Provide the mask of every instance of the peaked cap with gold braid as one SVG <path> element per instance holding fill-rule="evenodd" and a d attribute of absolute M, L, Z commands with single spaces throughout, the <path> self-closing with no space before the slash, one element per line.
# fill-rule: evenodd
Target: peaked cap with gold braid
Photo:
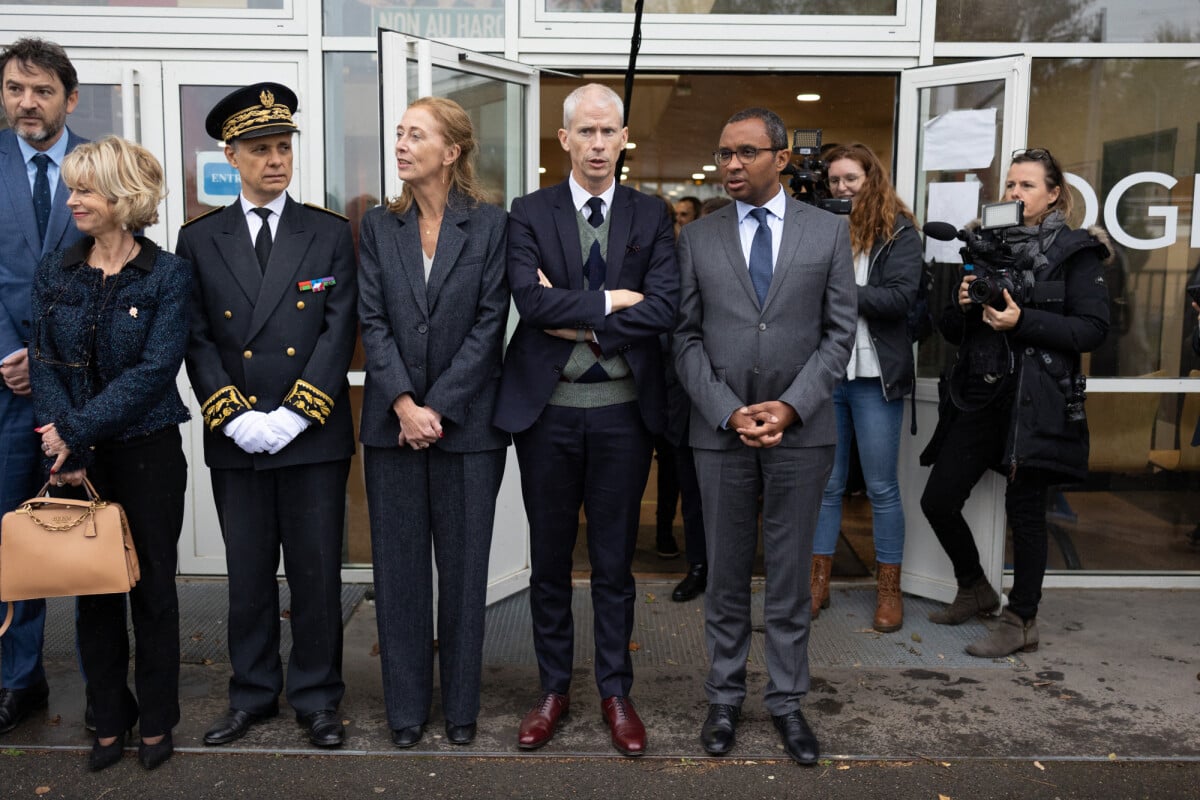
<path fill-rule="evenodd" d="M 298 133 L 299 129 L 291 118 L 298 105 L 297 95 L 290 89 L 278 83 L 261 83 L 236 90 L 221 100 L 207 115 L 204 128 L 213 139 L 227 143 L 237 139 L 246 139 L 280 133 Z"/>

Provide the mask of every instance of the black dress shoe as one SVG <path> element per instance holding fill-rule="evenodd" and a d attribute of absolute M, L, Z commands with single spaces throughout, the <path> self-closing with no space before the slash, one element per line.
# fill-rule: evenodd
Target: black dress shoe
<path fill-rule="evenodd" d="M 253 725 L 275 716 L 278 712 L 277 709 L 267 713 L 258 714 L 238 709 L 230 708 L 223 717 L 213 724 L 204 736 L 204 743 L 211 746 L 227 744 L 244 736 Z"/>
<path fill-rule="evenodd" d="M 466 745 L 471 744 L 474 740 L 476 735 L 477 725 L 473 722 L 463 725 L 456 725 L 447 721 L 445 727 L 446 736 L 449 742 L 456 745 Z"/>
<path fill-rule="evenodd" d="M 815 735 L 807 723 L 801 711 L 797 710 L 781 716 L 772 716 L 773 723 L 780 734 L 784 749 L 793 760 L 802 765 L 812 765 L 817 762 L 819 753 L 818 743 Z"/>
<path fill-rule="evenodd" d="M 167 761 L 174 754 L 172 733 L 168 731 L 158 743 L 150 744 L 144 741 L 139 742 L 138 753 L 138 758 L 143 767 L 147 770 L 153 770 Z"/>
<path fill-rule="evenodd" d="M 418 725 L 399 729 L 392 729 L 391 734 L 391 738 L 393 745 L 399 748 L 410 748 L 416 745 L 421 740 L 424 730 L 424 725 Z"/>
<path fill-rule="evenodd" d="M 125 731 L 115 737 L 112 743 L 105 745 L 101 744 L 99 737 L 95 739 L 89 756 L 88 765 L 89 771 L 98 772 L 119 762 L 123 756 L 124 746 L 130 731 Z"/>
<path fill-rule="evenodd" d="M 712 755 L 725 755 L 732 747 L 735 740 L 735 729 L 741 710 L 736 706 L 724 704 L 710 704 L 708 715 L 702 727 L 700 737 L 705 750 Z"/>
<path fill-rule="evenodd" d="M 338 747 L 344 743 L 344 727 L 338 713 L 332 710 L 321 710 L 302 716 L 298 716 L 298 723 L 307 726 L 310 743 L 318 747 Z"/>
<path fill-rule="evenodd" d="M 0 688 L 0 734 L 9 733 L 26 717 L 34 711 L 46 707 L 48 703 L 48 685 L 44 683 L 23 689 L 14 689 Z"/>
<path fill-rule="evenodd" d="M 706 590 L 707 580 L 707 564 L 694 564 L 689 567 L 689 571 L 682 581 L 677 585 L 672 594 L 672 600 L 676 602 L 684 602 L 692 600 Z"/>

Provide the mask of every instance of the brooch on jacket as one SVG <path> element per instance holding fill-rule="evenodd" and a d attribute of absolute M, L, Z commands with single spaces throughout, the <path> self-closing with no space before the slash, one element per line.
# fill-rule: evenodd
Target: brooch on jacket
<path fill-rule="evenodd" d="M 302 281 L 297 284 L 299 291 L 304 292 L 310 291 L 313 292 L 323 292 L 329 287 L 336 286 L 336 279 L 332 276 Z"/>
<path fill-rule="evenodd" d="M 134 319 L 138 319 L 138 310 L 136 306 L 131 306 L 129 309 L 129 315 Z"/>

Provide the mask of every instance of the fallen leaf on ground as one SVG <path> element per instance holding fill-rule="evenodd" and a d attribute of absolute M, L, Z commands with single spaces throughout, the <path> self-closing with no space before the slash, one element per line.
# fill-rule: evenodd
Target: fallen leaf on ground
<path fill-rule="evenodd" d="M 50 792 L 51 788 L 48 786 L 40 786 L 35 789 L 35 795 L 44 795 Z"/>
<path fill-rule="evenodd" d="M 1110 760 L 1116 760 L 1117 756 L 1115 752 L 1111 753 L 1109 753 L 1107 757 Z"/>
<path fill-rule="evenodd" d="M 654 603 L 656 600 L 656 595 L 651 592 L 645 592 L 645 602 L 649 604 L 650 603 Z"/>
<path fill-rule="evenodd" d="M 1038 761 L 1034 760 L 1033 765 L 1037 768 L 1042 771 L 1045 771 L 1045 767 Z"/>
<path fill-rule="evenodd" d="M 923 640 L 920 634 L 916 632 L 912 632 L 911 637 L 912 641 L 919 643 L 923 641 Z"/>
<path fill-rule="evenodd" d="M 939 793 L 938 798 L 938 800 L 952 800 L 949 796 L 942 794 Z"/>
<path fill-rule="evenodd" d="M 836 767 L 837 770 L 848 770 L 850 769 L 850 765 L 848 764 L 838 764 Z"/>
<path fill-rule="evenodd" d="M 636 642 L 630 641 L 628 648 L 631 652 L 635 652 L 640 650 L 640 644 Z"/>
<path fill-rule="evenodd" d="M 372 647 L 370 651 L 370 656 L 374 657 L 379 656 L 381 651 L 379 643 L 375 642 Z"/>

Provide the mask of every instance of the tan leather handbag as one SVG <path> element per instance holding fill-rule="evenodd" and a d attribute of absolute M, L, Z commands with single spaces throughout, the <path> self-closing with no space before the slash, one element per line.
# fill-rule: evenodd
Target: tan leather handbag
<path fill-rule="evenodd" d="M 8 615 L 0 628 L 1 635 L 11 621 L 13 601 L 41 598 L 128 592 L 140 578 L 138 559 L 125 514 L 121 505 L 100 498 L 91 482 L 84 478 L 88 500 L 49 497 L 49 482 L 35 496 L 4 515 L 0 529 L 0 601 L 9 601 Z"/>

